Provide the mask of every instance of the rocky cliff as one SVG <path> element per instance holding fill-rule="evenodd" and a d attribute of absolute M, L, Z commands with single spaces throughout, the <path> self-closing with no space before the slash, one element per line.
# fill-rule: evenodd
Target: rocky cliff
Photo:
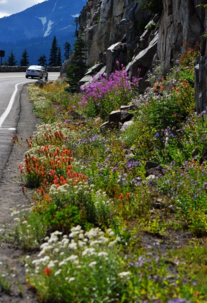
<path fill-rule="evenodd" d="M 83 38 L 88 41 L 88 62 L 91 66 L 96 64 L 95 68 L 90 70 L 81 82 L 82 85 L 91 81 L 93 76 L 97 73 L 107 72 L 109 75 L 116 67 L 116 61 L 118 60 L 125 65 L 128 71 L 133 75 L 137 75 L 137 69 L 141 68 L 141 76 L 146 77 L 146 73 L 153 65 L 156 60 L 160 61 L 164 67 L 165 71 L 169 70 L 173 63 L 185 49 L 184 45 L 191 46 L 197 42 L 202 43 L 202 36 L 206 27 L 205 9 L 197 6 L 201 3 L 207 3 L 206 1 L 198 0 L 163 0 L 163 10 L 161 14 L 153 16 L 148 12 L 142 8 L 138 2 L 134 0 L 91 0 L 86 3 L 80 15 L 80 25 L 82 32 Z"/>

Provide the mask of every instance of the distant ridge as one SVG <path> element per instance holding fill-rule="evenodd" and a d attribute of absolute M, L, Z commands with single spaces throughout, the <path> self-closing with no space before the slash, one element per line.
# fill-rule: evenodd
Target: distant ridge
<path fill-rule="evenodd" d="M 41 55 L 43 51 L 47 52 L 46 56 L 50 53 L 45 46 L 48 44 L 49 51 L 51 46 L 50 44 L 55 34 L 61 47 L 65 40 L 73 44 L 73 39 L 72 37 L 75 30 L 73 25 L 75 16 L 78 16 L 86 2 L 86 0 L 47 0 L 43 2 L 33 6 L 19 13 L 6 17 L 0 18 L 0 49 L 6 49 L 6 60 L 12 48 L 18 61 L 20 60 L 19 56 L 23 51 L 25 47 L 31 49 L 32 53 L 28 51 L 29 54 L 34 60 Z M 42 42 L 39 46 L 38 42 Z M 42 50 L 41 45 L 44 45 Z M 63 48 L 61 53 L 64 53 Z"/>

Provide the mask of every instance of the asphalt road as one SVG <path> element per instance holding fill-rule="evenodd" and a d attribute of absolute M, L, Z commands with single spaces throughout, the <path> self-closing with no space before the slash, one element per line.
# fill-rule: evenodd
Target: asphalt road
<path fill-rule="evenodd" d="M 37 79 L 25 79 L 25 73 L 0 73 L 0 177 L 1 179 L 3 167 L 4 168 L 12 149 L 13 143 L 13 137 L 16 133 L 17 124 L 19 120 L 21 109 L 21 104 L 20 100 L 21 96 L 21 92 L 24 86 L 24 85 L 37 81 Z M 59 77 L 59 73 L 54 73 L 50 72 L 48 79 L 51 80 L 55 80 Z"/>

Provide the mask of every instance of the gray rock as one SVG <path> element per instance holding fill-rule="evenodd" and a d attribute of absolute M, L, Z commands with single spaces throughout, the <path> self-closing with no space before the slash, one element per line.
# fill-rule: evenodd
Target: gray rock
<path fill-rule="evenodd" d="M 71 110 L 70 113 L 71 117 L 72 115 L 73 120 L 80 120 L 84 119 L 84 116 L 73 110 Z"/>
<path fill-rule="evenodd" d="M 155 162 L 147 161 L 145 167 L 147 169 L 155 168 L 159 166 L 160 164 Z"/>
<path fill-rule="evenodd" d="M 96 74 L 102 69 L 103 65 L 103 63 L 99 63 L 95 65 L 88 70 L 85 75 L 87 76 L 88 75 L 92 75 L 92 76 Z"/>
<path fill-rule="evenodd" d="M 91 75 L 87 75 L 83 77 L 79 82 L 79 86 L 82 87 L 82 86 L 90 84 L 93 80 L 93 77 Z"/>
<path fill-rule="evenodd" d="M 37 81 L 33 84 L 39 87 L 39 88 L 43 88 L 46 84 L 46 82 L 42 80 L 39 80 Z"/>
<path fill-rule="evenodd" d="M 129 128 L 133 123 L 133 121 L 129 121 L 125 122 L 122 126 L 120 130 L 121 132 L 125 132 L 127 128 Z"/>
<path fill-rule="evenodd" d="M 200 2 L 196 0 L 187 1 L 185 0 L 163 0 L 163 13 L 160 21 L 159 30 L 158 52 L 158 58 L 163 64 L 165 70 L 169 70 L 172 66 L 174 60 L 174 63 L 179 57 L 180 53 L 184 51 L 196 41 L 199 40 L 201 41 L 201 36 L 204 30 L 205 26 L 205 13 L 203 9 L 197 7 Z M 187 47 L 184 47 L 184 42 L 187 43 Z"/>
<path fill-rule="evenodd" d="M 199 149 L 197 148 L 195 149 L 194 149 L 192 153 L 192 157 L 195 158 L 197 155 L 198 157 L 199 151 Z"/>
<path fill-rule="evenodd" d="M 131 105 L 122 105 L 120 108 L 121 111 L 134 111 L 138 110 L 138 106 L 134 104 L 129 104 Z"/>
<path fill-rule="evenodd" d="M 69 66 L 72 59 L 72 57 L 70 57 L 70 58 L 64 61 L 61 67 L 60 73 L 60 77 L 65 77 L 67 74 L 67 67 Z M 48 71 L 48 68 L 47 69 Z"/>
<path fill-rule="evenodd" d="M 109 47 L 106 52 L 106 60 L 107 64 L 106 67 L 106 71 L 107 75 L 110 75 L 113 70 L 114 63 L 115 64 L 117 63 L 115 63 L 117 56 L 118 55 L 114 52 L 123 44 L 120 42 L 118 42 L 114 44 Z"/>
<path fill-rule="evenodd" d="M 118 24 L 123 25 L 124 25 L 129 22 L 127 19 L 122 19 L 120 23 Z"/>
<path fill-rule="evenodd" d="M 115 111 L 112 111 L 109 116 L 109 122 L 112 123 L 110 122 L 117 123 L 121 122 L 121 111 L 119 110 Z"/>
<path fill-rule="evenodd" d="M 199 115 L 202 112 L 207 110 L 207 85 L 206 81 L 207 67 L 207 57 L 205 56 L 200 56 L 198 59 L 199 65 L 198 63 L 195 67 L 195 95 L 196 111 Z"/>
<path fill-rule="evenodd" d="M 126 69 L 129 73 L 130 71 L 132 75 L 137 75 L 137 69 L 140 68 L 141 68 L 141 76 L 149 69 L 152 63 L 154 55 L 155 55 L 157 49 L 158 35 L 157 33 L 154 38 L 150 43 L 148 47 L 139 53 L 134 59 L 134 60 L 127 65 Z"/>
<path fill-rule="evenodd" d="M 104 134 L 108 131 L 112 130 L 113 129 L 113 125 L 108 122 L 103 123 L 100 127 L 100 131 Z"/>
<path fill-rule="evenodd" d="M 129 113 L 129 111 L 123 110 L 121 110 L 121 115 L 120 119 L 121 123 L 124 123 L 131 120 L 133 118 L 134 114 L 133 113 Z"/>

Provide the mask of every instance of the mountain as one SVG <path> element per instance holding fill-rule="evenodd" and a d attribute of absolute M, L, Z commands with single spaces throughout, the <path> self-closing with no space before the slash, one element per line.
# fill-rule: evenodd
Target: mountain
<path fill-rule="evenodd" d="M 73 44 L 73 35 L 75 28 L 73 25 L 75 17 L 79 15 L 87 0 L 47 0 L 39 4 L 33 6 L 19 13 L 6 17 L 0 18 L 0 48 L 6 51 L 6 60 L 12 49 L 16 57 L 17 61 L 19 61 L 22 53 L 25 48 L 30 48 L 30 53 L 28 49 L 27 50 L 29 55 L 33 60 L 32 64 L 36 64 L 36 60 L 44 53 L 48 57 L 54 35 L 56 35 L 58 42 L 63 49 L 63 44 L 67 41 Z M 64 52 L 62 48 L 62 53 Z"/>

